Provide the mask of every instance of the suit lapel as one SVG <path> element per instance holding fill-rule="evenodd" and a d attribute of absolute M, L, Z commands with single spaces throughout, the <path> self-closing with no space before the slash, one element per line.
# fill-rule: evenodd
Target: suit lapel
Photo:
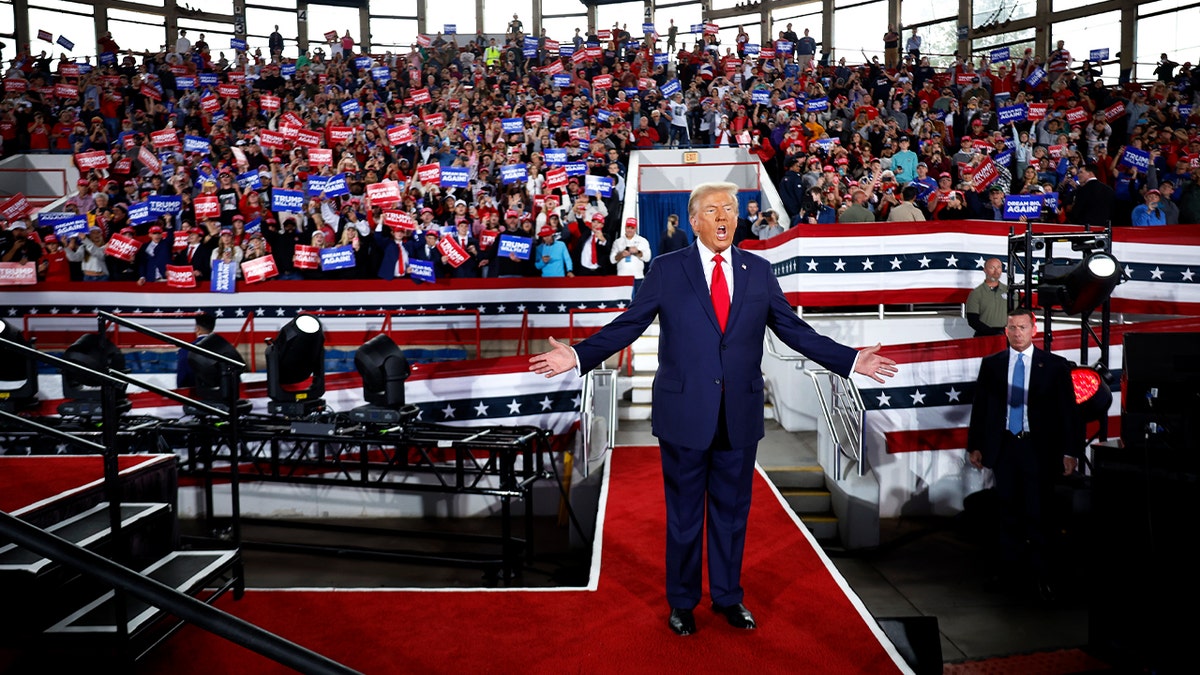
<path fill-rule="evenodd" d="M 711 292 L 706 282 L 702 263 L 700 259 L 700 248 L 694 243 L 690 246 L 691 250 L 683 263 L 685 273 L 691 285 L 714 329 L 720 332 L 720 328 L 715 313 L 712 302 Z"/>
<path fill-rule="evenodd" d="M 726 330 L 735 324 L 739 315 L 742 304 L 741 299 L 745 297 L 748 292 L 749 271 L 745 261 L 745 256 L 749 255 L 736 248 L 732 247 L 729 249 L 731 266 L 733 270 L 733 282 L 734 294 L 731 299 L 731 309 Z"/>

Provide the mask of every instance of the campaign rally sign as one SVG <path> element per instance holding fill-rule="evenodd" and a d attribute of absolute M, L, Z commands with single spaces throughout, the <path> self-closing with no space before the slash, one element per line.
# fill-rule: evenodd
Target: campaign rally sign
<path fill-rule="evenodd" d="M 571 76 L 568 74 L 561 73 L 552 75 L 552 82 L 553 86 L 561 88 L 571 86 L 572 80 Z"/>
<path fill-rule="evenodd" d="M 681 91 L 681 84 L 678 79 L 673 78 L 660 87 L 660 91 L 664 97 L 670 97 Z"/>
<path fill-rule="evenodd" d="M 156 218 L 165 215 L 169 215 L 177 219 L 182 211 L 182 200 L 180 196 L 176 195 L 169 196 L 150 196 L 148 202 L 150 211 Z"/>
<path fill-rule="evenodd" d="M 105 254 L 126 262 L 132 262 L 135 258 L 136 254 L 140 247 L 140 243 L 134 238 L 124 235 L 118 233 L 113 235 L 106 245 L 105 250 Z"/>
<path fill-rule="evenodd" d="M 760 53 L 760 45 L 758 44 L 747 43 L 744 47 L 744 53 L 747 55 L 756 55 Z"/>
<path fill-rule="evenodd" d="M 1059 201 L 1059 196 L 1057 192 L 1052 192 L 1048 193 L 1043 193 L 1042 198 L 1043 204 L 1045 208 L 1053 212 L 1058 211 Z"/>
<path fill-rule="evenodd" d="M 655 67 L 662 66 L 664 67 L 667 66 L 669 58 L 669 54 L 662 52 L 656 52 L 653 57 Z"/>
<path fill-rule="evenodd" d="M 332 150 L 325 148 L 310 148 L 307 153 L 309 164 L 314 167 L 333 166 L 333 159 Z"/>
<path fill-rule="evenodd" d="M 603 109 L 597 109 L 595 112 L 597 120 L 600 122 L 606 122 L 612 117 L 612 113 L 610 111 Z"/>
<path fill-rule="evenodd" d="M 273 95 L 265 94 L 259 98 L 260 107 L 265 111 L 273 112 L 279 109 L 281 104 L 281 98 Z M 238 96 L 238 89 L 236 85 L 223 85 L 217 89 L 224 96 Z M 222 88 L 231 88 L 233 93 L 227 93 Z"/>
<path fill-rule="evenodd" d="M 1104 108 L 1103 114 L 1106 122 L 1111 122 L 1123 116 L 1126 112 L 1124 102 L 1118 101 L 1105 109 Z M 1183 106 L 1180 106 L 1181 116 L 1187 116 L 1183 114 Z"/>
<path fill-rule="evenodd" d="M 350 268 L 354 267 L 356 262 L 352 245 L 348 244 L 342 246 L 320 249 L 320 269 L 323 271 L 329 271 Z"/>
<path fill-rule="evenodd" d="M 1027 118 L 1030 121 L 1039 121 L 1045 118 L 1047 114 L 1049 105 L 1048 103 L 1028 103 Z"/>
<path fill-rule="evenodd" d="M 294 248 L 293 261 L 293 266 L 297 269 L 303 269 L 314 270 L 319 268 L 320 256 L 318 247 L 300 244 L 296 244 Z"/>
<path fill-rule="evenodd" d="M 33 285 L 37 283 L 37 267 L 36 263 L 20 263 L 6 262 L 0 264 L 0 286 L 21 285 Z"/>
<path fill-rule="evenodd" d="M 1010 60 L 1010 47 L 1004 47 L 996 49 L 990 51 L 989 56 L 990 63 L 998 63 Z"/>
<path fill-rule="evenodd" d="M 245 223 L 243 229 L 245 233 L 249 234 L 260 233 L 261 231 L 262 220 L 259 216 Z"/>
<path fill-rule="evenodd" d="M 352 115 L 361 114 L 361 107 L 358 99 L 349 99 L 341 103 L 340 107 L 344 115 L 348 117 Z"/>
<path fill-rule="evenodd" d="M 88 216 L 84 214 L 72 214 L 64 212 L 39 213 L 38 220 L 40 226 L 52 226 L 55 234 L 59 237 L 60 241 L 65 243 L 68 238 L 78 235 L 86 235 L 89 229 Z"/>
<path fill-rule="evenodd" d="M 280 68 L 280 74 L 284 79 L 289 79 L 295 75 L 297 70 L 296 64 L 292 63 L 283 63 Z"/>
<path fill-rule="evenodd" d="M 1088 112 L 1083 107 L 1079 106 L 1065 111 L 1065 117 L 1068 123 L 1073 125 L 1080 124 L 1085 124 L 1090 117 Z"/>
<path fill-rule="evenodd" d="M 612 84 L 612 75 L 599 75 L 593 78 L 592 83 L 595 90 L 605 90 L 611 88 Z"/>
<path fill-rule="evenodd" d="M 828 110 L 829 104 L 827 97 L 822 97 L 820 98 L 815 98 L 807 101 L 805 105 L 807 111 L 824 111 Z"/>
<path fill-rule="evenodd" d="M 1089 60 L 1093 62 L 1108 60 L 1110 51 L 1108 48 L 1098 49 L 1090 50 L 1089 55 Z"/>
<path fill-rule="evenodd" d="M 564 44 L 559 47 L 559 57 L 572 57 L 575 53 L 575 49 L 573 45 L 569 44 Z"/>
<path fill-rule="evenodd" d="M 786 40 L 777 40 L 775 43 L 775 49 L 777 53 L 784 54 L 790 54 L 793 50 L 793 42 Z"/>
<path fill-rule="evenodd" d="M 610 178 L 589 174 L 585 176 L 585 194 L 592 195 L 600 195 L 606 197 L 610 196 L 613 188 L 613 180 Z"/>
<path fill-rule="evenodd" d="M 194 269 L 189 265 L 166 265 L 166 278 L 168 287 L 175 288 L 195 288 L 197 284 L 194 273 Z"/>
<path fill-rule="evenodd" d="M 194 198 L 194 207 L 195 215 L 197 220 L 218 219 L 220 214 L 220 206 L 218 197 L 215 195 L 201 195 Z"/>
<path fill-rule="evenodd" d="M 456 268 L 467 262 L 470 257 L 457 239 L 453 237 L 442 237 L 435 248 L 445 257 L 447 263 Z"/>
<path fill-rule="evenodd" d="M 546 190 L 551 190 L 565 187 L 568 181 L 568 177 L 565 168 L 561 167 L 558 167 L 547 170 L 546 174 L 544 186 Z"/>
<path fill-rule="evenodd" d="M 263 129 L 259 131 L 259 143 L 262 148 L 271 149 L 290 149 L 291 145 L 287 140 L 283 134 L 278 132 Z"/>
<path fill-rule="evenodd" d="M 445 116 L 441 113 L 435 113 L 423 117 L 422 119 L 427 126 L 432 129 L 440 129 L 445 127 Z"/>
<path fill-rule="evenodd" d="M 344 172 L 336 175 L 326 177 L 310 175 L 307 181 L 307 191 L 310 196 L 323 194 L 326 197 L 334 197 L 349 194 L 348 184 Z"/>
<path fill-rule="evenodd" d="M 990 157 L 984 157 L 982 161 L 976 166 L 974 172 L 971 177 L 972 188 L 977 192 L 982 192 L 999 178 L 999 169 Z"/>
<path fill-rule="evenodd" d="M 230 38 L 230 48 L 239 51 L 246 51 L 248 46 L 246 40 L 238 38 Z"/>
<path fill-rule="evenodd" d="M 532 110 L 525 113 L 524 118 L 527 124 L 537 124 L 543 122 L 543 113 L 539 110 Z"/>
<path fill-rule="evenodd" d="M 1002 107 L 997 110 L 998 117 L 1000 124 L 1006 124 L 1014 122 L 1023 121 L 1027 119 L 1027 110 L 1024 104 L 1018 104 L 1012 106 Z"/>
<path fill-rule="evenodd" d="M 429 90 L 425 87 L 420 89 L 414 89 L 410 92 L 415 104 L 426 104 L 431 103 L 432 99 Z"/>
<path fill-rule="evenodd" d="M 998 153 L 993 156 L 993 161 L 1007 169 L 1011 169 L 1012 159 L 1013 153 L 1011 149 L 1007 149 Z"/>
<path fill-rule="evenodd" d="M 379 183 L 374 183 L 367 185 L 366 191 L 369 202 L 373 205 L 382 205 L 395 204 L 401 200 L 400 184 L 395 181 L 384 181 Z"/>
<path fill-rule="evenodd" d="M 1048 146 L 1047 153 L 1052 159 L 1058 159 L 1062 157 L 1067 147 L 1065 144 L 1058 144 L 1054 145 Z"/>
<path fill-rule="evenodd" d="M 499 236 L 499 247 L 497 253 L 499 255 L 514 255 L 521 260 L 527 260 L 530 256 L 532 245 L 532 239 L 517 236 L 509 234 L 503 234 Z"/>
<path fill-rule="evenodd" d="M 502 126 L 503 132 L 507 134 L 520 133 L 524 132 L 524 120 L 520 117 L 514 117 L 512 118 L 502 118 Z"/>
<path fill-rule="evenodd" d="M 526 180 L 528 172 L 527 167 L 525 163 L 518 163 L 516 164 L 504 165 L 500 167 L 500 172 L 502 183 L 509 184 Z"/>
<path fill-rule="evenodd" d="M 436 279 L 434 270 L 434 266 L 431 261 L 410 259 L 408 269 L 409 276 L 413 279 L 432 283 Z"/>
<path fill-rule="evenodd" d="M 219 76 L 215 73 L 199 73 L 199 82 L 201 86 L 208 87 L 217 86 L 219 83 Z"/>
<path fill-rule="evenodd" d="M 272 211 L 279 212 L 293 212 L 298 213 L 303 211 L 305 196 L 303 192 L 298 190 L 286 190 L 274 189 L 272 192 Z"/>
<path fill-rule="evenodd" d="M 176 77 L 176 89 L 183 91 L 195 90 L 197 85 L 197 79 L 194 77 Z"/>
<path fill-rule="evenodd" d="M 148 201 L 131 204 L 128 207 L 128 212 L 129 222 L 135 225 L 139 225 L 154 221 L 156 218 L 150 211 Z"/>
<path fill-rule="evenodd" d="M 443 32 L 447 35 L 456 35 L 456 24 L 444 24 L 444 30 Z"/>
<path fill-rule="evenodd" d="M 243 277 L 247 283 L 257 283 L 276 276 L 279 274 L 273 255 L 267 254 L 265 256 L 242 262 L 241 265 Z"/>
<path fill-rule="evenodd" d="M 464 188 L 469 187 L 469 168 L 465 167 L 443 167 L 440 173 L 440 185 L 443 187 L 451 187 Z"/>
<path fill-rule="evenodd" d="M 210 292 L 217 293 L 236 293 L 236 279 L 238 266 L 234 263 L 217 260 L 212 262 L 212 268 L 210 286 Z"/>
<path fill-rule="evenodd" d="M 1180 104 L 1178 107 L 1178 113 L 1181 119 L 1185 119 L 1185 120 L 1191 116 L 1194 109 L 1194 104 Z M 1114 109 L 1117 105 L 1121 106 L 1120 114 L 1124 114 L 1124 105 L 1119 103 L 1109 107 Z M 1107 115 L 1107 109 L 1106 111 L 1106 117 Z"/>
<path fill-rule="evenodd" d="M 197 152 L 203 154 L 209 154 L 211 150 L 211 145 L 208 139 L 201 137 L 188 135 L 184 137 L 183 152 Z"/>
<path fill-rule="evenodd" d="M 393 146 L 396 146 L 412 142 L 413 140 L 413 133 L 411 127 L 406 126 L 395 126 L 387 128 L 387 135 L 389 143 Z"/>
<path fill-rule="evenodd" d="M 545 162 L 549 165 L 559 165 L 567 163 L 568 159 L 567 154 L 567 150 L 564 148 L 548 148 L 543 151 Z"/>
<path fill-rule="evenodd" d="M 1042 195 L 1006 195 L 1005 200 L 1003 216 L 1005 220 L 1019 220 L 1022 216 L 1031 219 L 1040 217 L 1042 210 Z"/>
<path fill-rule="evenodd" d="M 770 91 L 763 89 L 755 89 L 751 91 L 751 102 L 754 104 L 768 104 L 770 100 Z"/>
<path fill-rule="evenodd" d="M 407 212 L 396 210 L 386 210 L 382 213 L 384 225 L 390 228 L 397 228 L 411 230 L 416 230 L 416 220 Z"/>
<path fill-rule="evenodd" d="M 428 164 L 419 166 L 417 170 L 417 177 L 418 181 L 424 184 L 429 185 L 440 182 L 440 174 L 441 168 L 439 164 L 435 163 Z"/>
<path fill-rule="evenodd" d="M 574 162 L 568 162 L 563 165 L 566 170 L 568 176 L 582 176 L 587 175 L 588 170 L 587 163 L 583 161 L 578 161 Z"/>
<path fill-rule="evenodd" d="M 385 66 L 377 66 L 371 68 L 371 75 L 374 80 L 379 83 L 386 83 L 390 81 L 390 70 Z"/>
<path fill-rule="evenodd" d="M 110 164 L 108 154 L 100 150 L 81 153 L 75 155 L 76 164 L 79 169 L 84 171 L 99 168 L 108 168 Z"/>
<path fill-rule="evenodd" d="M 1126 146 L 1123 151 L 1119 164 L 1128 167 L 1133 167 L 1143 172 L 1147 171 L 1150 164 L 1150 160 L 1148 151 Z"/>
<path fill-rule="evenodd" d="M 1043 68 L 1039 66 L 1032 71 L 1029 76 L 1025 78 L 1025 83 L 1032 87 L 1038 86 L 1046 77 L 1046 72 Z"/>
<path fill-rule="evenodd" d="M 75 85 L 64 83 L 58 83 L 54 85 L 54 93 L 56 97 L 64 99 L 73 99 L 78 97 L 78 89 Z"/>
<path fill-rule="evenodd" d="M 332 126 L 327 128 L 327 134 L 329 139 L 330 145 L 336 145 L 350 140 L 354 134 L 354 127 L 346 126 Z"/>

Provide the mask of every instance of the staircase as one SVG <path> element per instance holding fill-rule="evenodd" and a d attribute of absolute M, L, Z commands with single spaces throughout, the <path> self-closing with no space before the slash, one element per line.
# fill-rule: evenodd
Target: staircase
<path fill-rule="evenodd" d="M 816 451 L 816 432 L 788 432 L 775 423 L 774 408 L 769 400 L 763 405 L 768 435 L 759 445 L 758 460 L 793 510 L 818 541 L 832 543 L 838 538 L 838 521 L 832 510 L 830 492 L 826 489 L 825 474 L 818 462 Z M 633 374 L 618 379 L 619 416 L 622 431 L 649 431 L 653 379 L 658 366 L 659 325 L 655 321 L 632 345 Z"/>
<path fill-rule="evenodd" d="M 5 598 L 5 611 L 0 616 L 0 671 L 16 673 L 65 672 L 127 672 L 131 665 L 178 628 L 182 621 L 124 592 L 118 600 L 112 588 L 68 566 L 17 545 L 0 541 L 0 597 Z M 137 484 L 125 481 L 123 490 L 132 501 L 120 503 L 120 542 L 112 533 L 109 503 L 95 499 L 57 499 L 21 517 L 65 541 L 119 563 L 173 589 L 210 603 L 231 589 L 241 594 L 240 559 L 238 550 L 181 550 L 175 508 L 175 459 L 168 460 L 169 486 L 156 485 L 155 495 L 139 494 Z M 45 520 L 56 518 L 58 522 L 45 526 Z M 165 486 L 170 498 L 160 499 Z M 148 496 L 159 501 L 142 500 Z"/>

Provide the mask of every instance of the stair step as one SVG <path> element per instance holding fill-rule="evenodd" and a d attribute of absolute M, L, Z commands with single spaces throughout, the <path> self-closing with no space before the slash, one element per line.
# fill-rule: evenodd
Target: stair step
<path fill-rule="evenodd" d="M 832 506 L 830 493 L 823 489 L 785 489 L 780 492 L 792 510 L 798 514 L 821 514 L 829 512 Z"/>
<path fill-rule="evenodd" d="M 107 503 L 101 503 L 88 510 L 53 525 L 46 531 L 86 549 L 108 538 L 111 533 Z M 51 565 L 51 561 L 38 554 L 13 544 L 0 547 L 0 574 L 23 574 L 36 575 Z M 127 503 L 120 506 L 122 528 L 128 528 L 139 522 L 161 514 L 169 513 L 170 507 L 164 503 Z"/>
<path fill-rule="evenodd" d="M 824 469 L 818 465 L 808 465 L 806 466 L 787 466 L 765 467 L 768 477 L 779 490 L 795 489 L 819 489 L 825 486 Z"/>
<path fill-rule="evenodd" d="M 837 539 L 838 535 L 838 521 L 836 517 L 831 515 L 801 515 L 800 520 L 809 530 L 817 540 L 825 541 Z"/>
<path fill-rule="evenodd" d="M 211 580 L 234 564 L 237 558 L 237 550 L 219 551 L 175 551 L 144 569 L 141 574 L 189 595 L 194 595 L 208 586 Z M 45 631 L 51 634 L 88 635 L 104 635 L 116 633 L 113 601 L 114 593 L 110 591 L 79 609 Z M 131 634 L 148 625 L 165 613 L 160 610 L 132 596 L 126 596 L 127 630 Z"/>

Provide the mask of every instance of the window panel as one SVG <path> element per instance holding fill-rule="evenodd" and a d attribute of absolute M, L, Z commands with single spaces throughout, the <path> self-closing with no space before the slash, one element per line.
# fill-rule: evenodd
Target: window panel
<path fill-rule="evenodd" d="M 177 4 L 181 6 L 186 4 L 194 8 L 205 12 L 228 15 L 232 15 L 233 11 L 233 0 L 177 0 Z"/>
<path fill-rule="evenodd" d="M 1139 16 L 1143 16 L 1181 7 L 1186 6 L 1191 6 L 1196 4 L 1196 0 L 1158 0 L 1160 1 L 1142 3 L 1138 5 L 1138 12 Z"/>
<path fill-rule="evenodd" d="M 658 7 L 654 14 L 656 27 L 662 36 L 664 41 L 672 19 L 678 29 L 677 44 L 682 41 L 683 37 L 693 24 L 698 24 L 702 22 L 702 9 L 700 3 L 691 3 L 669 7 Z"/>
<path fill-rule="evenodd" d="M 868 59 L 876 55 L 883 63 L 883 36 L 887 31 L 886 2 L 876 2 L 861 6 L 839 10 L 834 17 L 834 27 L 833 44 L 835 48 L 832 57 L 835 61 L 844 57 L 848 64 L 860 63 L 862 59 L 862 52 L 866 53 Z"/>
<path fill-rule="evenodd" d="M 1171 60 L 1181 63 L 1190 60 L 1183 55 L 1193 53 L 1200 41 L 1200 36 L 1196 35 L 1195 27 L 1181 17 L 1179 13 L 1171 13 L 1137 20 L 1137 47 L 1134 80 L 1154 80 L 1154 71 L 1162 53 L 1166 53 Z"/>
<path fill-rule="evenodd" d="M 122 50 L 147 51 L 159 51 L 165 49 L 166 28 L 159 19 L 157 25 L 150 25 L 110 19 L 109 28 L 113 38 Z M 151 19 L 159 18 L 147 15 Z"/>
<path fill-rule="evenodd" d="M 383 2 L 376 1 L 368 6 L 368 10 L 371 16 L 386 17 L 399 17 L 416 18 L 418 11 L 418 0 L 387 0 Z M 470 3 L 474 0 L 466 0 Z"/>
<path fill-rule="evenodd" d="M 297 4 L 295 0 L 247 0 L 247 7 L 254 6 L 265 6 L 286 9 L 296 9 Z"/>
<path fill-rule="evenodd" d="M 91 15 L 93 9 L 91 5 L 61 0 L 29 0 L 30 7 L 38 7 L 57 10 L 67 12 L 73 12 Z M 38 29 L 31 26 L 32 31 Z"/>
<path fill-rule="evenodd" d="M 286 39 L 298 37 L 298 20 L 295 12 L 252 8 L 247 6 L 246 15 L 246 25 L 248 36 L 269 36 L 273 31 L 275 26 L 279 26 L 279 32 Z"/>
<path fill-rule="evenodd" d="M 48 55 L 56 57 L 61 54 L 65 54 L 70 58 L 87 55 L 94 55 L 97 51 L 95 40 L 95 25 L 92 17 L 47 10 L 30 7 L 29 12 L 30 31 L 46 30 L 53 33 L 55 41 L 62 35 L 75 44 L 73 50 L 68 51 L 56 43 L 48 43 L 36 39 L 31 42 L 31 51 L 36 54 L 44 50 Z"/>
<path fill-rule="evenodd" d="M 957 18 L 933 24 L 920 28 L 918 33 L 922 38 L 921 54 L 928 57 L 932 66 L 936 67 L 949 66 L 953 61 L 953 54 L 958 48 L 957 25 Z M 905 40 L 910 35 L 912 31 L 905 31 Z"/>
<path fill-rule="evenodd" d="M 948 3 L 943 0 L 905 0 L 901 6 L 902 25 L 907 26 L 957 16 L 957 7 L 955 3 Z M 906 38 L 909 32 L 905 30 Z"/>
<path fill-rule="evenodd" d="M 1063 40 L 1074 61 L 1087 59 L 1091 50 L 1108 48 L 1111 57 L 1115 57 L 1120 48 L 1120 11 L 1114 11 L 1058 23 L 1051 25 L 1051 35 L 1052 45 L 1056 45 L 1059 40 Z"/>
<path fill-rule="evenodd" d="M 597 30 L 604 29 L 611 29 L 615 23 L 627 26 L 630 33 L 636 36 L 640 35 L 640 27 L 644 19 L 644 4 L 640 2 L 627 2 L 616 4 L 597 6 Z"/>
<path fill-rule="evenodd" d="M 407 52 L 408 48 L 415 44 L 418 24 L 415 19 L 370 18 L 369 23 L 372 36 L 372 53 L 382 46 L 382 52 L 390 51 L 395 52 L 402 48 Z"/>
<path fill-rule="evenodd" d="M 144 5 L 152 7 L 164 7 L 164 0 L 123 0 L 126 2 L 136 4 Z"/>
<path fill-rule="evenodd" d="M 474 35 L 476 31 L 476 16 L 474 1 L 458 2 L 433 1 L 426 4 L 426 30 L 432 35 L 443 31 L 445 24 L 455 24 L 457 33 L 465 35 Z M 531 23 L 525 22 L 525 32 L 532 33 Z"/>
<path fill-rule="evenodd" d="M 483 32 L 487 34 L 503 34 L 507 32 L 507 27 L 515 13 L 522 23 L 524 32 L 531 33 L 533 24 L 531 0 L 493 0 L 489 2 L 485 0 L 485 6 Z"/>
<path fill-rule="evenodd" d="M 333 30 L 340 37 L 349 32 L 354 41 L 356 46 L 361 42 L 359 32 L 359 11 L 354 8 L 309 4 L 307 28 L 309 41 L 314 44 L 325 43 L 324 33 Z"/>
<path fill-rule="evenodd" d="M 580 35 L 585 36 L 587 20 L 585 15 L 578 16 L 547 18 L 543 16 L 542 23 L 548 37 L 565 44 L 570 44 L 574 37 L 576 28 L 580 28 Z"/>
<path fill-rule="evenodd" d="M 974 0 L 973 4 L 972 25 L 976 26 L 1009 20 L 1033 17 L 1036 13 L 1036 0 Z"/>
<path fill-rule="evenodd" d="M 0 3 L 0 33 L 15 34 L 15 29 L 14 11 L 11 3 Z M 7 52 L 11 54 L 15 52 Z"/>

